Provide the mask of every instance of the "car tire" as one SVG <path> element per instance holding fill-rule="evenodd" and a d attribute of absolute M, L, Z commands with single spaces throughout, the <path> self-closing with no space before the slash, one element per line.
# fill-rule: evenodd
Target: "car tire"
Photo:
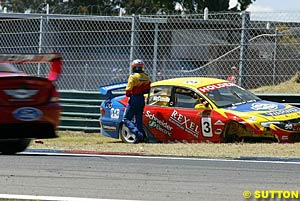
<path fill-rule="evenodd" d="M 123 142 L 128 143 L 134 143 L 135 141 L 135 133 L 134 135 L 131 131 L 130 133 L 129 127 L 128 129 L 123 123 L 121 126 L 120 124 L 119 135 L 120 137 Z"/>
<path fill-rule="evenodd" d="M 29 145 L 31 141 L 31 139 L 10 139 L 6 140 L 0 140 L 0 150 L 1 154 L 8 155 L 12 155 L 17 153 L 20 152 L 24 151 Z"/>
<path fill-rule="evenodd" d="M 230 122 L 225 130 L 225 133 L 223 137 L 224 139 L 222 140 L 226 143 L 231 143 L 240 142 L 241 140 L 241 139 L 238 134 L 239 132 L 239 127 L 240 125 L 236 122 Z"/>

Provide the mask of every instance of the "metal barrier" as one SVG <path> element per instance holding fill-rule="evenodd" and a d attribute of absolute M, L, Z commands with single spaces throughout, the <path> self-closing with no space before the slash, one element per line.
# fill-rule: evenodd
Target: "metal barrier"
<path fill-rule="evenodd" d="M 97 92 L 68 91 L 60 91 L 60 98 L 63 108 L 61 120 L 61 124 L 59 127 L 60 130 L 69 130 L 90 132 L 94 132 L 99 133 L 100 131 L 99 116 L 100 118 L 100 103 L 104 100 L 104 96 Z M 300 107 L 300 95 L 290 94 L 291 95 L 281 94 L 257 94 L 261 99 L 272 101 L 284 103 L 289 103 L 298 107 Z"/>
<path fill-rule="evenodd" d="M 62 115 L 60 119 L 61 122 L 59 128 L 61 130 L 70 130 L 90 132 L 100 132 L 100 126 L 99 122 L 100 112 L 100 105 L 104 98 L 100 93 L 96 92 L 72 91 L 60 91 L 60 102 L 63 108 Z"/>

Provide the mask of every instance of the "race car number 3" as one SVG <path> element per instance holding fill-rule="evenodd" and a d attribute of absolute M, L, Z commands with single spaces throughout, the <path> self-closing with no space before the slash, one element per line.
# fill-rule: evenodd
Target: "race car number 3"
<path fill-rule="evenodd" d="M 201 119 L 202 135 L 205 137 L 212 137 L 212 127 L 211 118 L 203 118 Z"/>

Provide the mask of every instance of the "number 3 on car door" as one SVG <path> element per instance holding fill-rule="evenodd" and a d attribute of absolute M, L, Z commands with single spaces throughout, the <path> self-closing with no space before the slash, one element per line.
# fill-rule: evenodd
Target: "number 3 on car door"
<path fill-rule="evenodd" d="M 212 127 L 211 118 L 202 118 L 201 121 L 202 131 L 202 135 L 205 137 L 212 137 Z"/>

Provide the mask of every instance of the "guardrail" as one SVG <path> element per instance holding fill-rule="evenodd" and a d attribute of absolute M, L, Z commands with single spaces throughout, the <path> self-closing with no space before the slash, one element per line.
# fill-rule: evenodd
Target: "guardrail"
<path fill-rule="evenodd" d="M 59 130 L 72 130 L 76 131 L 95 132 L 100 132 L 99 118 L 100 116 L 100 105 L 104 98 L 100 93 L 96 92 L 92 92 L 70 91 L 60 91 L 60 101 L 63 108 L 61 117 L 60 122 Z"/>
<path fill-rule="evenodd" d="M 100 116 L 100 106 L 101 102 L 106 98 L 98 92 L 92 92 L 70 91 L 60 91 L 60 101 L 63 108 L 61 119 L 61 123 L 58 130 L 69 130 L 89 132 L 100 132 L 99 118 Z M 263 99 L 283 103 L 288 103 L 300 107 L 300 94 L 256 94 Z"/>

